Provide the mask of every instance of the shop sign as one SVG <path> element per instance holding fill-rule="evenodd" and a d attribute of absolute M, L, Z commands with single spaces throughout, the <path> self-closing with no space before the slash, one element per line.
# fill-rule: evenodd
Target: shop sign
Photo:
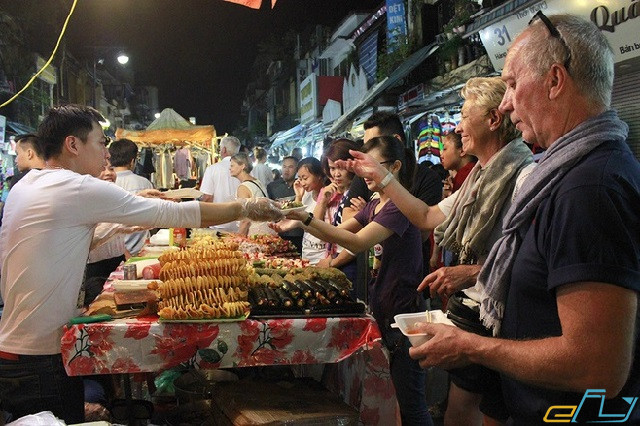
<path fill-rule="evenodd" d="M 397 48 L 398 38 L 406 40 L 407 34 L 407 27 L 404 0 L 386 0 L 387 14 L 387 48 L 390 53 Z"/>
<path fill-rule="evenodd" d="M 48 65 L 44 70 L 38 77 L 39 78 L 44 81 L 54 86 L 57 82 L 57 74 L 56 69 L 53 65 Z M 46 63 L 45 59 L 38 55 L 36 57 L 36 65 L 37 71 L 44 67 L 45 63 Z"/>
<path fill-rule="evenodd" d="M 408 104 L 412 102 L 417 101 L 424 99 L 425 95 L 424 90 L 424 84 L 420 83 L 419 85 L 413 87 L 407 91 L 399 95 L 398 102 L 398 110 L 404 109 Z"/>
<path fill-rule="evenodd" d="M 593 22 L 603 33 L 613 48 L 615 63 L 620 62 L 640 56 L 640 1 L 634 0 L 544 0 L 536 3 L 480 31 L 480 36 L 495 69 L 499 71 L 503 68 L 507 50 L 520 32 L 525 29 L 535 13 L 541 9 L 545 15 L 562 14 L 573 14 Z"/>
<path fill-rule="evenodd" d="M 316 75 L 313 73 L 302 81 L 300 88 L 300 123 L 303 124 L 315 120 L 318 114 L 317 87 Z"/>

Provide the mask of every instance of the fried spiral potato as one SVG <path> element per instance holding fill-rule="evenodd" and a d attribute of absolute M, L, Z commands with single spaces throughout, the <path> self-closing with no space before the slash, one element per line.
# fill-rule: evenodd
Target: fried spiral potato
<path fill-rule="evenodd" d="M 167 306 L 160 309 L 159 316 L 164 319 L 171 319 L 175 320 L 184 319 L 205 319 L 228 318 L 236 318 L 246 315 L 249 311 L 250 304 L 245 301 L 240 301 L 236 302 L 226 302 L 216 305 L 211 305 L 204 303 L 197 306 L 189 303 L 185 306 L 176 307 Z"/>
<path fill-rule="evenodd" d="M 226 290 L 220 288 L 201 290 L 194 290 L 183 293 L 179 293 L 174 296 L 163 299 L 159 304 L 159 308 L 168 307 L 172 307 L 176 308 L 188 305 L 194 305 L 196 306 L 202 303 L 206 303 L 213 306 L 229 302 L 247 301 L 248 291 L 239 289 L 233 287 Z"/>
<path fill-rule="evenodd" d="M 196 277 L 179 278 L 174 280 L 168 280 L 159 285 L 158 292 L 161 298 L 165 299 L 195 291 L 206 291 L 210 289 L 215 290 L 219 289 L 226 290 L 233 289 L 244 290 L 245 285 L 245 281 L 242 277 L 230 276 L 200 276 Z"/>
<path fill-rule="evenodd" d="M 231 242 L 217 242 L 207 245 L 199 245 L 190 247 L 184 250 L 172 251 L 165 252 L 159 257 L 159 261 L 164 264 L 165 263 L 178 260 L 218 259 L 233 258 L 243 258 L 243 253 L 237 250 L 238 244 Z"/>
<path fill-rule="evenodd" d="M 252 269 L 238 249 L 238 244 L 230 241 L 211 241 L 210 244 L 195 245 L 184 250 L 164 253 L 159 259 L 162 265 L 159 275 L 162 282 L 158 286 L 157 290 L 161 300 L 158 304 L 160 317 L 164 319 L 211 319 L 240 317 L 248 313 L 249 309 L 247 285 L 250 285 Z"/>
<path fill-rule="evenodd" d="M 194 276 L 214 276 L 229 275 L 245 277 L 248 275 L 247 263 L 245 259 L 229 258 L 223 259 L 208 260 L 204 259 L 195 261 L 193 260 L 177 260 L 164 263 L 159 274 L 160 279 L 164 281 L 172 279 L 183 278 Z"/>

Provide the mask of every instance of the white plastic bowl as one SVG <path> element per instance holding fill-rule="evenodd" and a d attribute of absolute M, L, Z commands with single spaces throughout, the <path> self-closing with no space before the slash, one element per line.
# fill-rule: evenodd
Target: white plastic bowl
<path fill-rule="evenodd" d="M 391 324 L 391 327 L 400 329 L 403 334 L 408 337 L 413 347 L 419 346 L 428 341 L 432 336 L 425 333 L 413 333 L 411 332 L 416 323 L 425 322 L 429 322 L 429 317 L 426 312 L 418 312 L 420 313 L 399 314 L 394 316 L 395 323 Z M 429 311 L 430 317 L 430 322 L 435 323 L 440 323 L 450 325 L 454 325 L 446 316 L 446 314 L 439 310 Z"/>

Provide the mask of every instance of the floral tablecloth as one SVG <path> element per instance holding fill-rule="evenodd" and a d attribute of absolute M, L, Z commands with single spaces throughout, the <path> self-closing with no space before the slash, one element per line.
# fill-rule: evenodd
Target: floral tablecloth
<path fill-rule="evenodd" d="M 335 377 L 330 386 L 349 404 L 358 409 L 363 424 L 391 424 L 395 422 L 397 405 L 389 370 L 388 354 L 381 343 L 379 330 L 372 317 L 247 320 L 239 322 L 215 323 L 159 323 L 157 317 L 122 319 L 100 323 L 72 325 L 65 329 L 61 344 L 63 361 L 67 372 L 70 376 L 161 371 L 185 363 L 201 368 L 215 368 L 299 364 L 337 363 Z"/>

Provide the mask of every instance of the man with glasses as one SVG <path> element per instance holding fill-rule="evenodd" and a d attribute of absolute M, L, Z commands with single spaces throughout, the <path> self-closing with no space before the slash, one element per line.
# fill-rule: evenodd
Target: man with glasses
<path fill-rule="evenodd" d="M 509 49 L 502 75 L 508 87 L 499 110 L 509 114 L 527 142 L 536 143 L 548 150 L 528 177 L 504 220 L 502 237 L 494 246 L 479 276 L 483 297 L 481 313 L 485 325 L 493 327 L 495 338 L 479 336 L 441 325 L 425 324 L 423 330 L 435 337 L 411 352 L 424 368 L 435 365 L 450 367 L 479 363 L 502 373 L 505 397 L 513 424 L 541 423 L 552 406 L 568 406 L 563 419 L 580 422 L 598 420 L 599 413 L 615 413 L 619 422 L 629 411 L 633 425 L 640 421 L 640 409 L 630 410 L 631 397 L 640 395 L 640 359 L 638 298 L 640 285 L 640 167 L 626 143 L 628 128 L 610 107 L 614 70 L 612 49 L 595 25 L 575 16 L 563 15 L 545 17 L 540 12 Z M 598 401 L 581 403 L 588 389 L 604 390 L 609 399 L 601 409 Z"/>

